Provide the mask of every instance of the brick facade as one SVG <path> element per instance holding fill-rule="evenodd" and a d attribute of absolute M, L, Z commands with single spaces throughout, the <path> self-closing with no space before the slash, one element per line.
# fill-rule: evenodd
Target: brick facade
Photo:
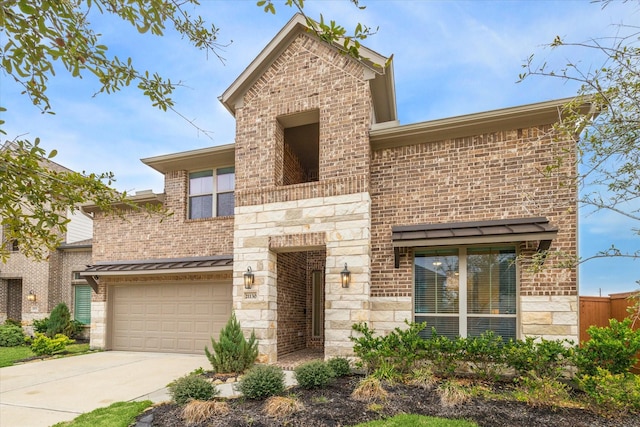
<path fill-rule="evenodd" d="M 273 362 L 285 354 L 305 348 L 324 349 L 325 358 L 352 355 L 351 325 L 363 321 L 382 331 L 404 326 L 413 316 L 414 277 L 413 270 L 415 248 L 402 247 L 393 253 L 392 226 L 545 217 L 559 230 L 550 249 L 577 254 L 577 223 L 574 189 L 558 179 L 541 174 L 561 156 L 565 159 L 558 176 L 572 175 L 572 141 L 556 141 L 552 131 L 553 116 L 548 105 L 532 107 L 535 119 L 520 110 L 472 117 L 476 125 L 448 123 L 435 138 L 424 130 L 438 127 L 434 122 L 403 126 L 390 122 L 378 126 L 381 87 L 369 65 L 350 58 L 299 29 L 280 45 L 268 47 L 278 54 L 247 69 L 246 83 L 234 83 L 235 92 L 222 100 L 236 117 L 235 164 L 235 206 L 234 217 L 187 220 L 188 172 L 184 165 L 193 160 L 190 153 L 179 153 L 171 160 L 159 157 L 149 163 L 165 167 L 165 207 L 174 214 L 163 221 L 130 211 L 125 219 L 96 213 L 93 261 L 143 260 L 232 254 L 233 308 L 247 334 L 254 330 L 259 341 L 260 362 Z M 517 274 L 518 297 L 518 336 L 536 335 L 551 338 L 577 338 L 577 272 L 547 265 L 540 273 L 528 271 L 526 257 L 536 252 L 538 241 L 511 241 L 525 260 L 519 263 Z M 305 182 L 305 166 L 285 141 L 286 124 L 305 125 L 316 118 L 319 131 L 318 181 Z M 115 277 L 100 279 L 100 292 L 94 296 L 92 333 L 97 347 L 105 345 L 109 297 L 106 290 Z M 313 337 L 311 316 L 313 303 L 312 272 L 322 271 L 322 334 Z M 376 142 L 385 129 L 399 129 L 397 139 L 383 144 Z M 348 288 L 341 287 L 340 272 L 347 263 L 352 280 Z M 250 290 L 245 288 L 243 276 L 249 267 L 256 278 Z M 140 274 L 125 280 L 152 280 Z M 166 162 L 181 166 L 170 170 Z M 187 274 L 175 280 L 192 280 Z M 392 88 L 383 93 L 392 98 Z"/>

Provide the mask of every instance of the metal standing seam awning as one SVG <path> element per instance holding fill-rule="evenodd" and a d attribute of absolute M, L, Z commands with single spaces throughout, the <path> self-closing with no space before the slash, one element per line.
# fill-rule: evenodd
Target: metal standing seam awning
<path fill-rule="evenodd" d="M 510 243 L 522 241 L 539 241 L 537 251 L 545 251 L 549 249 L 552 240 L 557 236 L 558 228 L 550 224 L 548 219 L 544 217 L 508 219 L 482 221 L 432 224 L 423 224 L 404 226 L 392 226 L 392 239 L 395 257 L 395 267 L 399 268 L 399 247 L 422 247 L 445 246 L 490 243 Z"/>
<path fill-rule="evenodd" d="M 98 281 L 100 276 L 124 276 L 158 274 L 193 273 L 200 273 L 216 271 L 224 271 L 232 269 L 233 263 L 233 257 L 229 255 L 221 255 L 223 256 L 176 258 L 149 260 L 140 260 L 109 262 L 102 262 L 92 265 L 88 265 L 86 271 L 80 272 L 80 276 L 84 277 L 95 292 L 98 292 Z"/>

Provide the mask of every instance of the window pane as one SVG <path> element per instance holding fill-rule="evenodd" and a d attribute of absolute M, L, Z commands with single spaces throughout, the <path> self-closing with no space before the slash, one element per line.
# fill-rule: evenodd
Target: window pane
<path fill-rule="evenodd" d="M 511 248 L 468 248 L 467 267 L 467 298 L 468 302 L 467 313 L 472 314 L 516 314 L 516 290 L 515 249 Z"/>
<path fill-rule="evenodd" d="M 190 195 L 209 194 L 213 193 L 213 173 L 210 169 L 209 171 L 205 171 L 193 173 L 190 174 L 189 193 Z"/>
<path fill-rule="evenodd" d="M 511 338 L 516 339 L 516 317 L 469 317 L 467 320 L 467 333 L 469 337 L 478 337 L 487 330 L 492 330 L 497 335 L 501 336 L 506 342 Z"/>
<path fill-rule="evenodd" d="M 416 254 L 414 267 L 415 293 L 414 297 L 415 305 L 415 313 L 448 313 L 457 314 L 459 301 L 459 279 L 457 250 L 448 250 L 446 251 L 435 251 Z"/>
<path fill-rule="evenodd" d="M 420 334 L 423 338 L 427 339 L 432 337 L 432 328 L 435 328 L 437 335 L 445 336 L 451 339 L 453 339 L 459 336 L 459 317 L 455 316 L 451 317 L 421 316 L 415 315 L 415 323 L 427 322 L 427 326 Z"/>
<path fill-rule="evenodd" d="M 75 285 L 74 288 L 74 319 L 84 324 L 91 324 L 91 287 L 87 285 Z"/>
<path fill-rule="evenodd" d="M 217 195 L 217 216 L 234 216 L 234 192 L 229 193 L 223 193 Z"/>
<path fill-rule="evenodd" d="M 189 201 L 189 218 L 192 219 L 204 218 L 208 218 L 212 216 L 212 205 L 213 199 L 211 195 L 207 196 L 190 197 Z"/>
<path fill-rule="evenodd" d="M 234 191 L 234 179 L 235 175 L 232 168 L 225 168 L 223 169 L 218 169 L 217 174 L 217 193 L 225 192 Z"/>

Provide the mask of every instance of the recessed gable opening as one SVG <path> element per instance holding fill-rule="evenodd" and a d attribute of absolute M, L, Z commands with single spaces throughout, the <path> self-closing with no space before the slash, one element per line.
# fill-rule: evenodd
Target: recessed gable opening
<path fill-rule="evenodd" d="M 319 181 L 319 138 L 320 134 L 319 125 L 319 114 L 318 109 L 302 113 L 279 117 L 278 121 L 282 131 L 282 185 L 289 185 Z"/>

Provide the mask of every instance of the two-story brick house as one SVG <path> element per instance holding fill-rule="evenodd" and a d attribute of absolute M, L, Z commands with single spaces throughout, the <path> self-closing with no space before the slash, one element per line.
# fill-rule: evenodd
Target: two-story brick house
<path fill-rule="evenodd" d="M 397 122 L 392 65 L 381 55 L 362 47 L 363 60 L 354 60 L 307 32 L 302 18 L 295 15 L 219 99 L 236 119 L 235 144 L 142 159 L 144 163 L 165 175 L 164 194 L 141 193 L 133 198 L 140 202 L 162 203 L 174 214 L 161 222 L 132 211 L 125 219 L 104 215 L 94 206 L 85 208 L 94 214 L 93 265 L 84 273 L 96 290 L 92 306 L 92 346 L 110 349 L 200 352 L 234 311 L 246 331 L 254 330 L 259 340 L 261 360 L 271 362 L 286 354 L 305 348 L 323 349 L 325 357 L 351 354 L 351 324 L 365 321 L 381 332 L 403 326 L 405 320 L 425 321 L 443 335 L 475 336 L 490 328 L 505 337 L 544 336 L 550 338 L 577 338 L 578 296 L 575 271 L 548 267 L 538 273 L 526 268 L 526 256 L 551 248 L 576 254 L 577 224 L 574 190 L 556 178 L 543 177 L 541 171 L 564 155 L 563 172 L 570 174 L 574 148 L 571 141 L 554 141 L 552 128 L 563 100 L 406 125 Z"/>

